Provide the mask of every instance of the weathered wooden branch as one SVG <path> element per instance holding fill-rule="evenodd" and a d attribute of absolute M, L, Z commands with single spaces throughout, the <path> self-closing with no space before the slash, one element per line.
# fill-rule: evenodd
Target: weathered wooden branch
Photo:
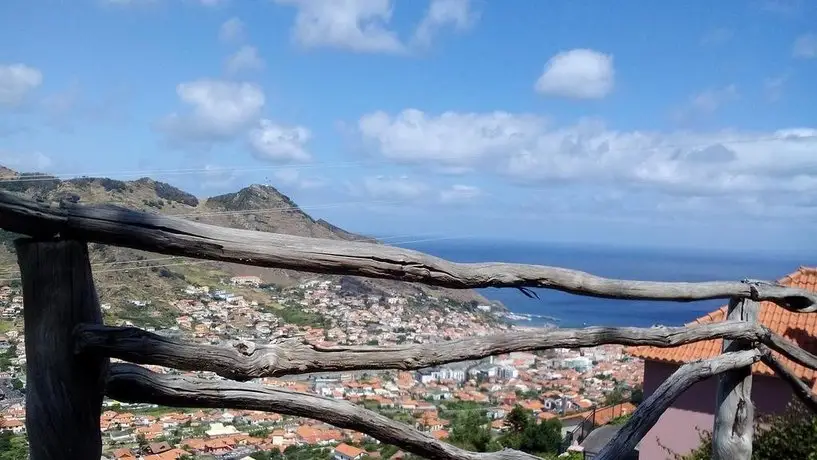
<path fill-rule="evenodd" d="M 817 414 L 817 397 L 811 389 L 788 368 L 770 353 L 766 353 L 761 360 L 768 366 L 783 380 L 791 386 L 795 395 L 808 407 Z"/>
<path fill-rule="evenodd" d="M 106 394 L 113 399 L 124 402 L 143 402 L 175 407 L 220 408 L 266 411 L 315 419 L 343 428 L 351 429 L 365 433 L 377 439 L 426 458 L 445 460 L 531 460 L 538 458 L 528 454 L 508 449 L 491 453 L 478 453 L 466 451 L 422 433 L 402 423 L 347 402 L 289 390 L 247 383 L 208 380 L 155 373 L 137 365 L 129 364 L 112 364 L 107 384 Z"/>
<path fill-rule="evenodd" d="M 24 239 L 16 241 L 17 254 L 22 276 L 23 295 L 25 300 L 24 317 L 26 362 L 26 426 L 29 442 L 31 460 L 55 460 L 59 459 L 98 460 L 101 456 L 100 414 L 108 362 L 106 357 L 74 354 L 74 326 L 81 322 L 90 324 L 102 322 L 102 316 L 93 282 L 86 243 L 74 241 L 41 242 Z"/>
<path fill-rule="evenodd" d="M 762 342 L 771 349 L 790 359 L 795 362 L 813 370 L 817 370 L 817 357 L 783 337 L 768 330 L 768 333 L 763 335 Z"/>
<path fill-rule="evenodd" d="M 447 363 L 471 360 L 517 351 L 527 351 L 563 347 L 571 348 L 596 346 L 606 344 L 641 345 L 667 347 L 716 338 L 757 340 L 761 329 L 737 320 L 685 327 L 622 328 L 602 327 L 591 327 L 579 329 L 555 329 L 539 331 L 525 331 L 467 338 L 427 345 L 321 347 L 307 343 L 300 339 L 289 339 L 267 346 L 239 341 L 230 346 L 215 346 L 168 338 L 135 327 L 110 327 L 94 324 L 76 326 L 76 336 L 79 349 L 141 364 L 150 364 L 185 370 L 210 371 L 227 378 L 241 381 L 257 378 L 316 372 L 374 369 L 419 369 Z"/>
<path fill-rule="evenodd" d="M 655 424 L 663 413 L 667 410 L 678 397 L 696 383 L 716 375 L 733 370 L 750 366 L 761 358 L 761 352 L 757 349 L 735 352 L 728 352 L 710 359 L 697 361 L 683 365 L 661 384 L 634 412 L 628 421 L 608 444 L 604 448 L 595 459 L 600 460 L 614 460 L 622 457 L 633 450 L 638 443 Z"/>
<path fill-rule="evenodd" d="M 752 378 L 751 367 L 742 367 L 720 374 L 719 379 L 712 439 L 713 460 L 751 460 L 752 444 L 754 430 L 754 405 L 752 401 Z M 726 319 L 756 324 L 759 316 L 760 303 L 749 299 L 733 298 L 729 304 Z M 722 347 L 723 353 L 753 349 L 753 341 L 724 339 Z"/>
<path fill-rule="evenodd" d="M 415 251 L 378 244 L 310 238 L 219 227 L 172 217 L 135 211 L 113 206 L 88 206 L 65 202 L 58 207 L 25 199 L 7 192 L 0 192 L 0 227 L 13 232 L 49 238 L 74 238 L 173 255 L 232 262 L 250 265 L 291 269 L 317 273 L 353 275 L 409 281 L 450 288 L 523 287 L 545 288 L 589 296 L 608 298 L 683 301 L 738 297 L 773 301 L 792 311 L 817 311 L 817 293 L 759 281 L 686 283 L 621 280 L 604 278 L 579 271 L 555 267 L 500 263 L 454 263 Z"/>

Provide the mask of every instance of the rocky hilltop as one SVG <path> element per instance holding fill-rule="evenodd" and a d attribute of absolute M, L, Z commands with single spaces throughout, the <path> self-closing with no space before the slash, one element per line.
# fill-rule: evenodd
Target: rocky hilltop
<path fill-rule="evenodd" d="M 63 180 L 40 173 L 20 173 L 0 166 L 0 188 L 29 198 L 46 201 L 67 201 L 91 204 L 110 203 L 148 212 L 167 214 L 219 226 L 320 238 L 377 242 L 371 238 L 351 233 L 323 220 L 316 220 L 300 209 L 295 202 L 272 186 L 264 185 L 251 185 L 236 192 L 202 199 L 169 184 L 148 178 L 126 181 L 103 178 L 78 178 Z M 171 291 L 189 283 L 205 283 L 235 275 L 258 275 L 267 283 L 285 286 L 314 278 L 318 275 L 278 269 L 269 269 L 226 263 L 175 258 L 123 248 L 91 244 L 90 249 L 96 280 L 102 301 L 119 303 L 132 299 L 160 299 L 168 297 Z M 394 293 L 409 295 L 421 292 L 438 297 L 444 297 L 471 304 L 489 302 L 476 291 L 435 288 L 412 283 L 333 276 L 356 293 Z M 12 241 L 17 236 L 3 231 L 0 235 L 0 262 L 10 276 L 18 276 Z"/>

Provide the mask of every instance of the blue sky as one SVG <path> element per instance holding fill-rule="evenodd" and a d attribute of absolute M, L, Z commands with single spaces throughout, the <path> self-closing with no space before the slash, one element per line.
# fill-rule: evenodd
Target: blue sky
<path fill-rule="evenodd" d="M 435 0 L 6 0 L 0 4 L 0 164 L 26 171 L 38 170 L 63 176 L 98 175 L 130 180 L 147 174 L 202 196 L 229 192 L 251 183 L 273 184 L 312 214 L 352 230 L 381 235 L 480 237 L 747 250 L 816 250 L 817 240 L 810 235 L 817 220 L 817 2 L 775 0 L 661 2 L 661 8 L 645 8 L 643 2 Z"/>

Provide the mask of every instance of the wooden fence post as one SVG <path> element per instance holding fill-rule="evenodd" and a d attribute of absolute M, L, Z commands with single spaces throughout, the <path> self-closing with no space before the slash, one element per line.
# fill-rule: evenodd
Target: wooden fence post
<path fill-rule="evenodd" d="M 55 460 L 59 459 L 100 460 L 102 448 L 100 425 L 101 406 L 108 367 L 108 357 L 75 355 L 73 332 L 76 323 L 102 323 L 102 317 L 92 277 L 86 244 L 78 241 L 40 241 L 21 239 L 16 241 L 16 245 L 23 286 L 25 342 L 27 362 L 26 397 L 26 426 L 29 440 L 31 460 Z"/>
<path fill-rule="evenodd" d="M 713 460 L 750 460 L 752 453 L 752 446 L 754 426 L 754 406 L 751 398 L 752 388 L 752 380 L 751 367 L 745 367 L 720 374 L 719 379 L 712 440 Z M 732 298 L 729 303 L 726 320 L 757 322 L 760 307 L 758 302 L 748 299 Z M 723 340 L 722 352 L 727 352 L 751 349 L 752 344 L 742 340 Z"/>

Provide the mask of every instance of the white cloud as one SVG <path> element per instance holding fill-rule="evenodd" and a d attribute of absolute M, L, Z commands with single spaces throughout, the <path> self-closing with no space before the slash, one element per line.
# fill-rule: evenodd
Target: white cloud
<path fill-rule="evenodd" d="M 478 19 L 478 14 L 472 10 L 471 0 L 432 0 L 425 16 L 415 31 L 414 40 L 421 45 L 427 45 L 431 43 L 434 35 L 440 29 L 447 26 L 451 26 L 458 31 L 462 31 L 466 30 L 475 24 Z"/>
<path fill-rule="evenodd" d="M 227 73 L 233 75 L 245 71 L 259 70 L 264 68 L 264 60 L 259 56 L 256 47 L 245 45 L 227 59 L 226 66 Z"/>
<path fill-rule="evenodd" d="M 275 179 L 275 185 L 279 185 L 294 187 L 300 189 L 312 189 L 322 187 L 326 185 L 325 181 L 317 177 L 304 177 L 298 169 L 291 168 L 287 168 L 275 172 L 273 175 Z"/>
<path fill-rule="evenodd" d="M 531 115 L 516 115 L 505 112 L 495 112 L 487 114 L 446 112 L 437 116 L 430 116 L 416 109 L 408 109 L 393 117 L 384 112 L 377 112 L 362 116 L 357 126 L 365 142 L 371 144 L 384 156 L 393 160 L 411 162 L 437 162 L 444 166 L 469 166 L 485 158 L 513 149 L 522 147 L 535 139 L 536 134 L 543 129 L 546 122 L 543 118 Z"/>
<path fill-rule="evenodd" d="M 781 193 L 786 194 L 817 193 L 817 165 L 812 154 L 817 147 L 817 128 L 805 128 L 763 132 L 746 132 L 727 130 L 712 133 L 620 131 L 610 129 L 598 120 L 586 120 L 571 126 L 552 128 L 542 120 L 529 115 L 500 112 L 479 114 L 450 112 L 437 117 L 415 110 L 407 110 L 394 117 L 381 112 L 364 116 L 359 122 L 359 133 L 366 145 L 385 158 L 430 167 L 442 165 L 462 165 L 489 173 L 495 173 L 515 183 L 552 185 L 562 183 L 572 183 L 626 189 L 642 189 L 682 195 L 727 195 Z"/>
<path fill-rule="evenodd" d="M 452 204 L 472 201 L 482 195 L 482 191 L 478 187 L 469 185 L 455 184 L 448 188 L 440 191 L 440 202 L 447 204 Z"/>
<path fill-rule="evenodd" d="M 389 29 L 388 24 L 391 20 L 393 7 L 390 0 L 275 0 L 278 4 L 295 6 L 297 11 L 293 33 L 295 41 L 306 47 L 329 47 L 345 49 L 360 52 L 402 52 L 405 48 L 394 31 Z"/>
<path fill-rule="evenodd" d="M 259 159 L 276 162 L 305 162 L 310 160 L 311 156 L 305 148 L 312 135 L 307 128 L 300 126 L 285 126 L 277 124 L 270 120 L 264 119 L 259 122 L 258 126 L 252 129 L 249 134 L 249 144 L 252 151 Z"/>
<path fill-rule="evenodd" d="M 223 42 L 239 42 L 245 39 L 246 32 L 244 23 L 238 17 L 232 17 L 224 22 L 220 27 L 219 32 L 219 39 Z"/>
<path fill-rule="evenodd" d="M 817 58 L 817 34 L 809 33 L 800 36 L 795 41 L 792 50 L 793 57 L 807 59 Z"/>
<path fill-rule="evenodd" d="M 265 96 L 260 87 L 254 84 L 205 79 L 193 81 L 177 85 L 177 94 L 181 101 L 190 107 L 190 112 L 185 114 L 172 113 L 159 122 L 159 127 L 174 140 L 181 141 L 208 142 L 229 140 L 240 134 L 259 119 L 265 103 Z"/>
<path fill-rule="evenodd" d="M 373 198 L 381 200 L 408 200 L 417 199 L 423 196 L 429 191 L 429 187 L 425 184 L 421 182 L 415 181 L 406 176 L 394 177 L 386 176 L 366 177 L 362 184 L 363 189 L 367 195 Z"/>
<path fill-rule="evenodd" d="M 26 98 L 30 93 L 41 85 L 43 80 L 42 72 L 35 68 L 19 63 L 16 64 L 0 65 L 0 107 L 16 107 L 23 103 Z"/>
<path fill-rule="evenodd" d="M 392 23 L 395 8 L 393 0 L 274 0 L 277 4 L 295 7 L 297 11 L 292 32 L 293 40 L 302 46 L 314 48 L 321 47 L 340 49 L 363 53 L 389 53 L 394 54 L 411 52 L 414 45 L 424 47 L 430 44 L 434 36 L 443 28 L 450 27 L 458 31 L 466 30 L 476 23 L 478 16 L 471 8 L 471 0 L 432 0 L 425 15 L 418 25 L 409 44 L 405 43 L 394 29 Z"/>
<path fill-rule="evenodd" d="M 540 93 L 580 99 L 597 99 L 605 97 L 612 91 L 614 84 L 613 56 L 588 49 L 575 49 L 554 55 L 546 64 L 543 73 L 535 83 L 535 90 Z"/>

